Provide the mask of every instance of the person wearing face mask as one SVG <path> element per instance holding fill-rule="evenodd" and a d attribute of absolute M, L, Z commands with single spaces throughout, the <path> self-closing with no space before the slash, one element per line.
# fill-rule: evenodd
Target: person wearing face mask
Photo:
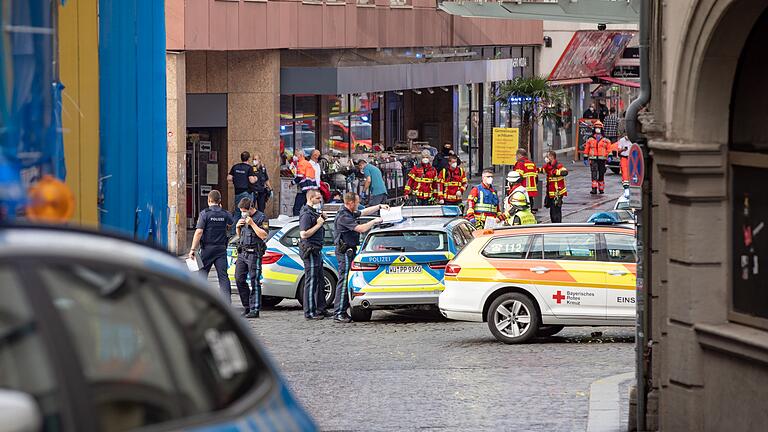
<path fill-rule="evenodd" d="M 235 280 L 241 302 L 244 308 L 243 315 L 247 318 L 258 318 L 261 304 L 261 261 L 266 249 L 265 239 L 268 233 L 269 224 L 265 214 L 255 208 L 253 202 L 248 198 L 244 198 L 237 204 L 242 216 L 236 224 L 236 232 L 239 237 L 239 244 L 237 249 L 238 255 L 235 266 Z M 247 282 L 248 277 L 250 281 L 250 288 Z"/>
<path fill-rule="evenodd" d="M 436 155 L 433 165 L 438 173 L 449 166 L 449 157 L 455 155 L 451 143 L 445 143 L 441 152 Z"/>
<path fill-rule="evenodd" d="M 444 168 L 439 172 L 438 181 L 438 198 L 440 204 L 455 205 L 463 207 L 462 202 L 463 194 L 467 187 L 467 179 L 465 171 L 458 164 L 458 158 L 454 155 L 448 156 L 448 166 Z"/>
<path fill-rule="evenodd" d="M 264 212 L 266 202 L 272 193 L 272 190 L 267 171 L 265 166 L 261 162 L 260 154 L 254 154 L 253 159 L 253 167 L 256 177 L 256 182 L 251 184 L 251 191 L 254 197 L 254 201 L 256 208 L 259 212 Z"/>
<path fill-rule="evenodd" d="M 330 315 L 327 310 L 325 293 L 321 288 L 321 282 L 323 278 L 323 267 L 322 250 L 325 231 L 324 224 L 327 218 L 321 213 L 322 207 L 322 198 L 319 190 L 310 190 L 306 193 L 307 203 L 303 206 L 299 217 L 300 235 L 299 251 L 303 261 L 305 273 L 303 299 L 302 303 L 305 319 L 310 320 L 320 320 Z"/>
<path fill-rule="evenodd" d="M 557 161 L 555 152 L 549 151 L 544 154 L 545 165 L 540 169 L 546 176 L 546 183 L 547 195 L 545 199 L 545 207 L 550 209 L 550 219 L 552 223 L 558 223 L 562 222 L 562 209 L 563 197 L 567 196 L 567 192 L 565 178 L 568 174 L 568 170 L 563 165 Z"/>
<path fill-rule="evenodd" d="M 429 151 L 423 150 L 421 158 L 421 164 L 415 166 L 410 170 L 404 192 L 406 199 L 413 195 L 416 200 L 416 205 L 420 205 L 424 206 L 433 204 L 433 200 L 437 199 L 437 171 L 430 163 L 430 155 Z"/>
<path fill-rule="evenodd" d="M 485 222 L 488 217 L 494 217 L 499 221 L 503 221 L 505 218 L 501 210 L 499 197 L 493 186 L 493 170 L 489 169 L 485 169 L 482 173 L 482 182 L 471 189 L 467 199 L 467 210 L 466 219 L 473 223 L 477 229 L 481 229 L 485 226 Z"/>
<path fill-rule="evenodd" d="M 293 182 L 298 186 L 293 208 L 293 216 L 299 216 L 301 209 L 307 201 L 306 192 L 309 190 L 317 190 L 318 186 L 315 179 L 316 175 L 315 170 L 311 164 L 304 156 L 303 151 L 299 151 L 297 155 L 293 156 L 296 163 L 296 173 Z"/>
<path fill-rule="evenodd" d="M 599 120 L 593 123 L 593 134 L 586 142 L 583 153 L 584 157 L 589 160 L 591 172 L 591 194 L 604 193 L 605 186 L 604 177 L 606 169 L 606 160 L 611 147 L 611 143 L 607 138 L 602 135 L 602 129 L 603 125 Z"/>

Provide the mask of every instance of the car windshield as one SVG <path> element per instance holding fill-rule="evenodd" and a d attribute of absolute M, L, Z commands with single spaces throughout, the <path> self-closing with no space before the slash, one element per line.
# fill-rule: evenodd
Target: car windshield
<path fill-rule="evenodd" d="M 446 234 L 442 232 L 432 231 L 390 231 L 371 234 L 366 242 L 365 251 L 376 252 L 386 252 L 390 251 L 399 252 L 447 251 L 448 249 Z"/>
<path fill-rule="evenodd" d="M 352 125 L 352 132 L 356 140 L 371 140 L 371 125 L 368 123 L 357 125 Z"/>

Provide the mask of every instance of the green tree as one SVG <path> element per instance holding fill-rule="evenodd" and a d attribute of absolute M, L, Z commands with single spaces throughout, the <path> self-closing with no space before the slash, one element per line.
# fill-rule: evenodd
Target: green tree
<path fill-rule="evenodd" d="M 552 86 L 545 76 L 535 76 L 531 77 L 518 77 L 510 81 L 506 81 L 499 86 L 496 98 L 503 106 L 508 107 L 511 98 L 518 98 L 522 106 L 522 111 L 520 137 L 520 147 L 532 151 L 531 145 L 533 138 L 532 134 L 534 125 L 539 124 L 543 121 L 555 121 L 560 120 L 559 108 L 568 103 L 567 92 L 558 86 Z"/>

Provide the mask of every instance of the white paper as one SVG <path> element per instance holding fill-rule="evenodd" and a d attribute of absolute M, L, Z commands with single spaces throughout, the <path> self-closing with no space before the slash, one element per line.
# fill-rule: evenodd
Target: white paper
<path fill-rule="evenodd" d="M 187 266 L 190 271 L 194 272 L 199 271 L 202 263 L 200 262 L 198 257 L 196 255 L 195 258 L 187 258 L 185 261 Z"/>
<path fill-rule="evenodd" d="M 403 220 L 402 213 L 402 206 L 397 207 L 391 207 L 387 210 L 388 209 L 380 209 L 380 216 L 382 219 L 383 223 L 399 222 Z"/>
<path fill-rule="evenodd" d="M 498 225 L 498 223 L 495 217 L 487 217 L 484 224 L 484 229 L 495 229 Z"/>
<path fill-rule="evenodd" d="M 219 183 L 219 175 L 218 164 L 207 164 L 206 183 L 210 185 L 215 185 Z"/>

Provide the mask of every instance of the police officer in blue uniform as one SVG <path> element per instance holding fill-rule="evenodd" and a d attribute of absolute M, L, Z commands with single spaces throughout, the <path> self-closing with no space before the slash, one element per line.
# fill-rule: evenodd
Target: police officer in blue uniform
<path fill-rule="evenodd" d="M 249 162 L 251 157 L 249 152 L 245 151 L 241 153 L 241 162 L 232 166 L 228 175 L 228 180 L 232 182 L 234 187 L 235 198 L 234 203 L 235 204 L 232 213 L 234 221 L 239 218 L 239 210 L 237 206 L 241 199 L 246 198 L 253 200 L 251 189 L 258 179 L 254 168 Z"/>
<path fill-rule="evenodd" d="M 239 238 L 238 255 L 235 267 L 235 278 L 238 291 L 244 310 L 243 315 L 247 318 L 258 318 L 261 304 L 261 261 L 266 249 L 265 239 L 268 233 L 268 221 L 264 213 L 255 208 L 254 202 L 248 198 L 243 198 L 238 205 L 241 212 L 241 218 L 236 225 L 236 231 Z M 250 278 L 251 287 L 249 288 L 246 278 Z"/>
<path fill-rule="evenodd" d="M 201 258 L 203 266 L 198 272 L 206 278 L 212 266 L 215 266 L 220 290 L 226 302 L 231 304 L 231 288 L 227 272 L 227 230 L 234 222 L 232 215 L 221 207 L 221 193 L 215 189 L 208 193 L 208 207 L 200 213 L 188 258 L 194 258 L 197 248 L 201 246 Z"/>
<path fill-rule="evenodd" d="M 334 321 L 342 323 L 348 323 L 352 321 L 351 317 L 346 313 L 349 306 L 349 296 L 347 278 L 350 266 L 355 256 L 359 242 L 359 234 L 367 232 L 375 225 L 381 222 L 382 218 L 376 218 L 364 224 L 358 224 L 357 219 L 361 216 L 371 215 L 382 209 L 389 209 L 389 205 L 383 204 L 376 205 L 358 211 L 360 200 L 359 196 L 353 192 L 344 193 L 344 207 L 337 213 L 334 223 L 334 238 L 336 246 L 335 254 L 338 261 L 338 269 L 339 277 L 335 294 L 336 307 L 334 314 Z"/>
<path fill-rule="evenodd" d="M 322 249 L 325 232 L 324 225 L 326 218 L 321 212 L 322 208 L 322 197 L 319 191 L 310 189 L 306 193 L 307 203 L 302 206 L 299 214 L 300 234 L 301 240 L 299 246 L 300 253 L 304 264 L 305 271 L 303 301 L 304 315 L 307 320 L 321 320 L 327 315 L 326 310 L 327 305 L 324 290 L 321 289 L 321 282 L 323 278 L 323 270 Z"/>

